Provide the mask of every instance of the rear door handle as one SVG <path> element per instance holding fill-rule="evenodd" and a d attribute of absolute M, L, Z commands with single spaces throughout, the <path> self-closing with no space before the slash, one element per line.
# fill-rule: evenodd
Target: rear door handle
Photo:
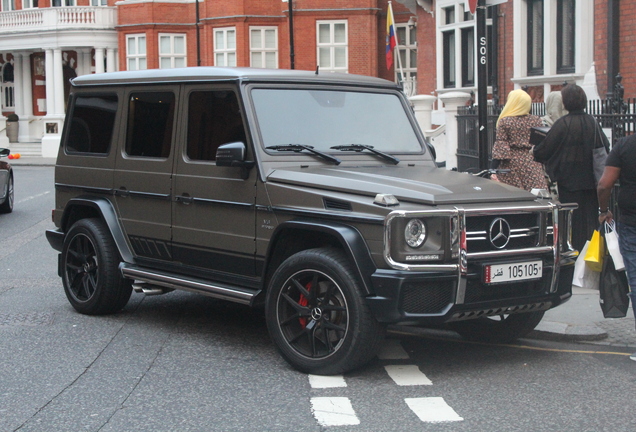
<path fill-rule="evenodd" d="M 177 196 L 176 199 L 176 201 L 184 204 L 187 205 L 191 204 L 193 201 L 193 197 L 192 197 L 187 194 L 182 194 L 181 196 Z"/>

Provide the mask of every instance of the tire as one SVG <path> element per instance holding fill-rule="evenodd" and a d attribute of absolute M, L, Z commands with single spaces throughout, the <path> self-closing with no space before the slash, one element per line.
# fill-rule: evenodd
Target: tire
<path fill-rule="evenodd" d="M 108 314 L 118 312 L 127 304 L 132 292 L 132 281 L 125 279 L 120 275 L 118 267 L 121 260 L 113 239 L 105 223 L 99 219 L 81 219 L 73 225 L 65 237 L 61 257 L 61 264 L 63 284 L 66 296 L 73 307 L 82 314 L 95 315 Z"/>
<path fill-rule="evenodd" d="M 457 322 L 450 324 L 451 329 L 457 332 L 464 338 L 468 340 L 496 343 L 508 343 L 525 336 L 531 332 L 539 323 L 544 315 L 544 311 L 532 312 L 490 317 L 482 317 L 477 319 Z"/>
<path fill-rule="evenodd" d="M 9 175 L 9 180 L 7 186 L 7 195 L 4 202 L 0 206 L 0 213 L 5 214 L 13 212 L 14 200 L 14 183 L 13 176 Z"/>
<path fill-rule="evenodd" d="M 266 320 L 270 336 L 284 359 L 297 370 L 307 373 L 327 375 L 340 374 L 361 367 L 375 357 L 385 334 L 386 327 L 373 317 L 363 297 L 353 268 L 343 253 L 336 249 L 325 248 L 301 251 L 288 258 L 275 272 L 271 280 L 266 300 Z"/>

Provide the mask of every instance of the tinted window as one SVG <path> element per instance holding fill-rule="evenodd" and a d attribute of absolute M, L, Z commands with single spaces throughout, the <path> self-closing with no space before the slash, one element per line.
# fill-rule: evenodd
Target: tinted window
<path fill-rule="evenodd" d="M 244 127 L 236 94 L 231 91 L 195 91 L 190 94 L 188 109 L 188 130 L 187 155 L 190 159 L 211 161 L 215 160 L 216 152 L 220 145 L 238 141 L 245 142 L 246 138 Z"/>
<path fill-rule="evenodd" d="M 104 95 L 78 96 L 75 100 L 69 125 L 69 130 L 66 142 L 66 151 L 73 152 L 103 154 L 108 154 L 113 132 L 115 117 L 117 111 L 118 99 L 116 95 Z"/>
<path fill-rule="evenodd" d="M 126 153 L 131 156 L 137 156 L 163 158 L 167 158 L 170 154 L 172 138 L 175 98 L 172 92 L 153 92 L 151 93 L 133 93 L 130 98 L 129 105 L 126 145 Z"/>

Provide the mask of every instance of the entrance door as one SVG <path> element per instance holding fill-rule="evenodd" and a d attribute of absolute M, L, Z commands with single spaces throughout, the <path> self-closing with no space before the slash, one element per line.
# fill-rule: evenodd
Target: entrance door
<path fill-rule="evenodd" d="M 215 166 L 216 149 L 222 144 L 239 141 L 246 143 L 246 135 L 243 119 L 236 92 L 229 86 L 209 86 L 188 86 L 183 95 L 183 111 L 182 124 L 186 126 L 185 137 L 176 165 L 174 194 L 173 247 L 175 260 L 186 266 L 195 267 L 206 271 L 221 272 L 250 277 L 255 275 L 255 195 L 256 169 L 252 169 L 248 179 L 241 178 L 241 169 Z M 248 158 L 253 158 L 252 153 L 248 150 Z"/>
<path fill-rule="evenodd" d="M 176 105 L 178 101 L 178 89 L 174 85 L 163 87 L 145 87 L 141 90 L 127 91 L 127 104 L 126 123 L 119 140 L 126 143 L 117 156 L 114 186 L 121 222 L 136 255 L 140 257 L 163 260 L 171 260 L 172 186 L 172 173 L 175 150 L 173 145 L 176 132 Z"/>

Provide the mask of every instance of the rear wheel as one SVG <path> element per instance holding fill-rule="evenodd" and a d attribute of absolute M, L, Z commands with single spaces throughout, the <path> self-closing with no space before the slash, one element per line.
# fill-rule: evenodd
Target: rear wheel
<path fill-rule="evenodd" d="M 74 224 L 66 235 L 62 251 L 62 278 L 66 295 L 70 303 L 78 312 L 91 315 L 114 313 L 122 309 L 126 304 L 131 296 L 132 288 L 131 281 L 123 278 L 120 274 L 118 267 L 121 260 L 113 239 L 104 222 L 99 219 L 82 219 Z"/>
<path fill-rule="evenodd" d="M 288 258 L 276 271 L 271 280 L 266 301 L 266 319 L 270 335 L 283 357 L 296 369 L 308 373 L 331 375 L 343 373 L 362 366 L 375 356 L 385 333 L 385 326 L 377 322 L 370 312 L 363 297 L 353 270 L 345 255 L 337 249 L 326 248 L 302 251 Z"/>
<path fill-rule="evenodd" d="M 450 327 L 464 338 L 469 340 L 498 343 L 508 343 L 525 336 L 531 332 L 539 323 L 544 315 L 544 311 L 533 312 L 489 317 L 483 317 L 476 319 L 451 323 Z"/>
<path fill-rule="evenodd" d="M 13 211 L 14 201 L 14 182 L 13 178 L 10 174 L 9 177 L 7 187 L 7 192 L 5 200 L 0 206 L 0 213 L 10 213 Z"/>

